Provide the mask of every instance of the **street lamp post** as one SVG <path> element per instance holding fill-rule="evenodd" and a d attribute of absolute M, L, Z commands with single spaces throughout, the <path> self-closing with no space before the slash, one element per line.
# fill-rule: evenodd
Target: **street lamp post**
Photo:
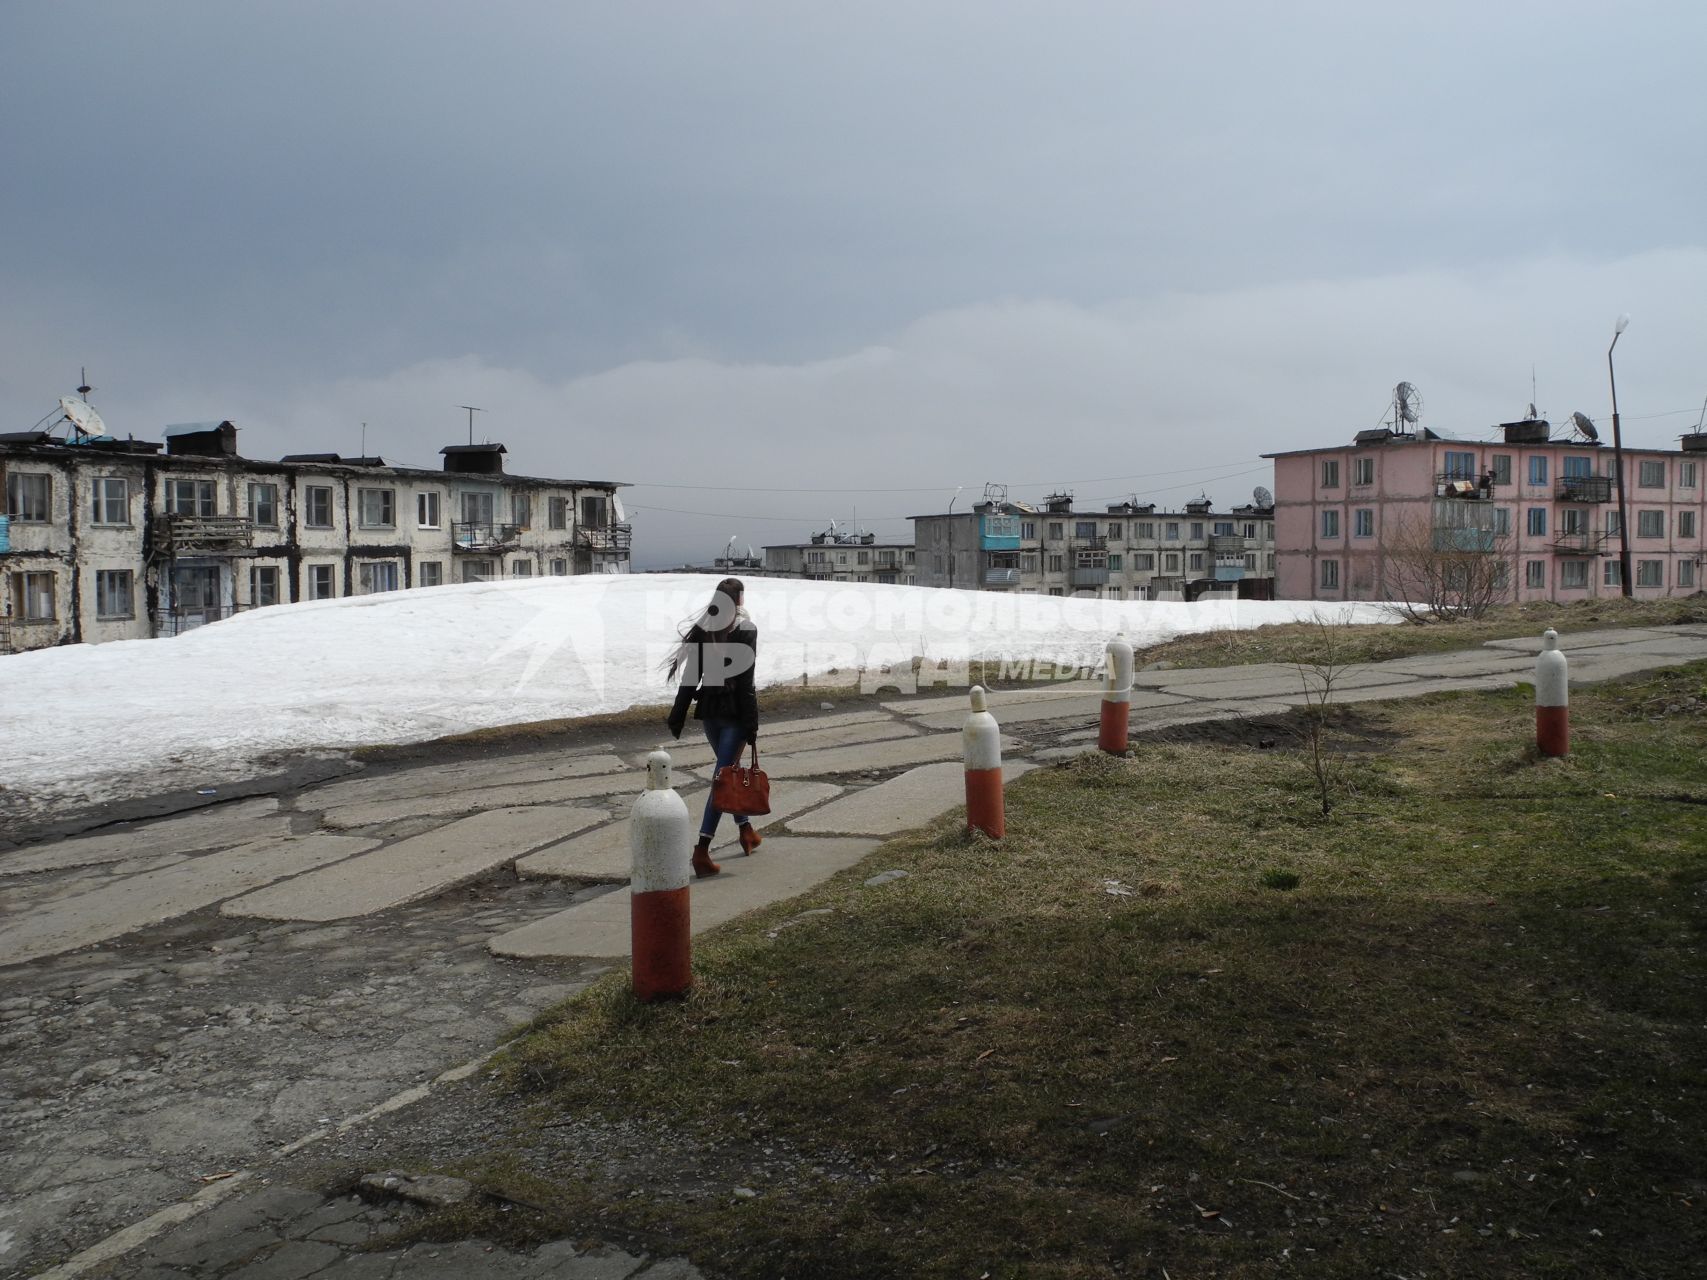
<path fill-rule="evenodd" d="M 954 543 L 954 528 L 951 518 L 948 526 L 949 542 L 948 567 L 948 586 L 952 589 L 954 585 L 954 577 L 956 554 Z M 948 515 L 952 518 L 954 505 L 963 490 L 964 486 L 958 486 L 951 500 L 948 509 Z"/>
<path fill-rule="evenodd" d="M 1628 521 L 1625 468 L 1622 449 L 1620 421 L 1616 395 L 1616 385 L 1613 353 L 1618 339 L 1628 326 L 1629 315 L 1620 315 L 1616 320 L 1614 337 L 1608 351 L 1608 366 L 1612 405 L 1612 421 L 1620 533 L 1621 592 L 1626 599 L 1633 595 L 1632 567 Z"/>

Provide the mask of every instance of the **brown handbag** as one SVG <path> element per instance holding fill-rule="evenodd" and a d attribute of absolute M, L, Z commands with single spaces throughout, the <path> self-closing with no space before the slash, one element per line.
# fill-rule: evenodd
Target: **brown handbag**
<path fill-rule="evenodd" d="M 743 768 L 738 762 L 719 769 L 713 782 L 712 797 L 714 806 L 721 812 L 741 816 L 758 816 L 770 813 L 769 788 L 768 776 L 759 768 L 756 742 L 751 749 L 751 768 Z"/>

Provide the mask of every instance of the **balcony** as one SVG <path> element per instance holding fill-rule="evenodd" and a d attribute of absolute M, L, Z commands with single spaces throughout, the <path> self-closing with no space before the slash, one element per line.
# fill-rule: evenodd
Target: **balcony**
<path fill-rule="evenodd" d="M 1239 535 L 1212 535 L 1209 541 L 1210 550 L 1216 557 L 1231 556 L 1240 556 L 1242 565 L 1242 557 L 1246 548 L 1246 539 Z"/>
<path fill-rule="evenodd" d="M 486 522 L 452 522 L 453 552 L 477 554 L 489 554 L 513 549 L 519 544 L 521 525 Z"/>
<path fill-rule="evenodd" d="M 253 554 L 253 522 L 247 518 L 231 516 L 198 516 L 171 514 L 160 517 L 154 528 L 153 543 L 155 555 L 167 558 L 191 556 L 244 556 Z"/>
<path fill-rule="evenodd" d="M 1496 550 L 1497 536 L 1494 530 L 1466 527 L 1436 527 L 1433 532 L 1433 547 L 1436 552 L 1488 553 Z"/>
<path fill-rule="evenodd" d="M 984 570 L 983 581 L 985 586 L 994 587 L 1015 587 L 1019 585 L 1021 580 L 1021 571 L 1016 568 L 988 568 Z"/>
<path fill-rule="evenodd" d="M 1613 479 L 1608 476 L 1565 476 L 1558 481 L 1556 492 L 1557 498 L 1564 501 L 1586 503 L 1605 503 L 1613 500 Z"/>
<path fill-rule="evenodd" d="M 1076 567 L 1070 570 L 1070 584 L 1074 587 L 1091 587 L 1105 585 L 1109 579 L 1109 571 L 1106 566 L 1096 567 Z"/>
<path fill-rule="evenodd" d="M 1094 551 L 1106 551 L 1108 546 L 1108 539 L 1101 535 L 1076 535 L 1071 538 L 1071 545 L 1075 550 Z"/>
<path fill-rule="evenodd" d="M 578 525 L 573 533 L 576 546 L 596 554 L 625 558 L 630 554 L 632 535 L 632 525 L 627 522 L 601 526 Z"/>
<path fill-rule="evenodd" d="M 1605 531 L 1586 531 L 1582 532 L 1557 532 L 1552 539 L 1552 548 L 1556 554 L 1579 555 L 1594 555 L 1605 554 L 1608 536 Z"/>
<path fill-rule="evenodd" d="M 1440 473 L 1435 475 L 1435 497 L 1440 498 L 1449 498 L 1461 500 L 1491 500 L 1493 485 L 1492 473 L 1488 473 L 1479 477 L 1462 475 L 1454 473 Z"/>

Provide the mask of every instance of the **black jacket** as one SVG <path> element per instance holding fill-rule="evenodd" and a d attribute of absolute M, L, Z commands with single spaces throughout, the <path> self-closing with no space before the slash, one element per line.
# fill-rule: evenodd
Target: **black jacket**
<path fill-rule="evenodd" d="M 755 742 L 758 730 L 758 707 L 755 681 L 757 630 L 750 622 L 739 622 L 727 635 L 706 637 L 695 643 L 709 647 L 720 644 L 746 646 L 751 652 L 752 661 L 741 663 L 746 668 L 732 673 L 725 682 L 707 684 L 702 678 L 699 652 L 691 652 L 680 674 L 682 680 L 667 722 L 672 735 L 680 738 L 692 703 L 694 719 L 730 722 L 740 724 L 748 743 Z"/>

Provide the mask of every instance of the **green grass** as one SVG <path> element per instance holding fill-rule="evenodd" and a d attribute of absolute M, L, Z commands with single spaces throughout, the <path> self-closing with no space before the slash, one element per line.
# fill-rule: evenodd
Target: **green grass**
<path fill-rule="evenodd" d="M 1572 756 L 1544 762 L 1533 752 L 1533 707 L 1521 692 L 1449 695 L 1338 712 L 1332 740 L 1345 753 L 1340 804 L 1323 819 L 1301 754 L 1226 743 L 1137 743 L 1130 759 L 1091 757 L 1029 775 L 1010 789 L 1005 841 L 967 840 L 952 817 L 883 849 L 816 892 L 722 928 L 696 944 L 696 991 L 681 1003 L 636 1005 L 619 973 L 547 1016 L 509 1049 L 491 1109 L 519 1120 L 503 1153 L 472 1153 L 460 1170 L 542 1213 L 460 1217 L 442 1229 L 630 1236 L 732 1276 L 1525 1276 L 1695 1276 L 1707 1251 L 1707 985 L 1707 663 L 1574 693 Z M 863 879 L 892 867 L 910 874 L 874 889 Z M 598 1134 L 594 1161 L 574 1134 Z"/>

